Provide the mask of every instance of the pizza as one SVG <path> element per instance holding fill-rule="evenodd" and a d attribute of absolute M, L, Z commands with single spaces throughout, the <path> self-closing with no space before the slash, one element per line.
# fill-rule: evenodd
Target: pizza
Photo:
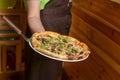
<path fill-rule="evenodd" d="M 90 51 L 88 47 L 85 43 L 81 42 L 78 40 L 72 37 L 66 35 L 62 35 L 58 33 L 50 31 L 45 31 L 43 32 L 37 32 L 33 34 L 30 40 L 33 48 L 45 54 L 53 57 L 62 59 L 67 60 L 76 60 L 81 59 L 87 57 L 90 53 Z"/>

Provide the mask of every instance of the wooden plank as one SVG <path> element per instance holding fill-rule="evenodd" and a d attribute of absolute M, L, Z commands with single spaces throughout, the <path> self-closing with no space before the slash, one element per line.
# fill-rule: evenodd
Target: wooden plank
<path fill-rule="evenodd" d="M 96 47 L 93 43 L 92 44 L 89 40 L 85 35 L 85 34 L 80 31 L 78 35 L 78 32 L 76 31 L 77 30 L 73 28 L 70 33 L 71 33 L 70 35 L 75 37 L 79 37 L 79 39 L 87 43 L 91 49 L 92 50 L 92 54 L 88 57 L 90 58 L 86 60 L 88 62 L 82 61 L 84 62 L 74 63 L 70 64 L 72 63 L 65 64 L 68 66 L 65 66 L 67 71 L 69 72 L 67 73 L 71 75 L 68 76 L 73 76 L 72 79 L 72 80 L 76 80 L 78 78 L 79 80 L 82 76 L 82 80 L 89 80 L 87 79 L 96 80 L 100 80 L 98 79 L 105 80 L 119 80 L 120 72 L 120 66 L 114 59 L 107 55 L 107 53 L 102 50 L 97 46 Z M 78 76 L 78 75 L 80 75 L 79 79 Z M 85 78 L 86 77 L 88 78 Z"/>
<path fill-rule="evenodd" d="M 78 35 L 79 35 L 79 39 L 87 43 L 91 49 L 92 51 L 92 53 L 87 60 L 82 62 L 76 63 L 69 63 L 65 64 L 65 68 L 67 71 L 67 72 L 72 79 L 70 80 L 76 80 L 78 77 L 78 79 L 87 80 L 89 79 L 94 80 L 100 80 L 98 79 L 105 80 L 119 80 L 120 72 L 120 68 L 119 64 L 115 62 L 112 58 L 107 55 L 106 54 L 106 53 L 96 46 L 90 42 L 86 36 L 81 32 L 81 35 L 80 35 L 76 33 L 78 32 L 73 31 L 72 33 L 71 31 L 71 36 L 78 37 Z"/>
<path fill-rule="evenodd" d="M 0 41 L 0 45 L 15 45 L 21 43 L 21 40 L 11 40 L 7 41 Z"/>
<path fill-rule="evenodd" d="M 73 15 L 74 19 L 73 17 L 74 21 L 73 22 L 74 27 L 76 30 L 77 34 L 81 34 L 79 33 L 81 32 L 86 35 L 87 39 L 88 37 L 90 41 L 102 49 L 106 52 L 109 53 L 108 55 L 115 59 L 117 62 L 120 62 L 120 57 L 119 59 L 120 55 L 117 53 L 120 53 L 120 46 L 114 42 L 102 33 L 100 32 L 96 29 L 90 25 L 85 22 L 81 19 L 79 18 L 78 20 L 78 16 Z"/>
<path fill-rule="evenodd" d="M 120 15 L 117 13 L 120 13 L 120 8 L 119 10 L 120 6 L 120 5 L 117 4 L 112 2 L 109 0 L 95 0 L 97 1 L 89 0 L 76 0 L 74 1 L 73 1 L 75 9 L 76 8 L 80 8 L 81 7 L 88 10 L 89 11 L 103 18 L 109 22 L 113 24 L 118 28 L 120 28 L 120 22 L 119 24 L 120 19 Z"/>
<path fill-rule="evenodd" d="M 104 24 L 106 23 L 105 19 L 104 22 L 99 20 L 100 19 L 96 19 L 98 18 L 90 15 L 93 14 L 91 15 L 96 15 L 92 13 L 87 11 L 84 9 L 85 10 L 82 9 L 76 10 L 76 8 L 75 8 L 72 10 L 74 13 L 75 14 L 81 18 L 86 22 L 95 28 L 103 33 L 108 37 L 115 42 L 120 45 L 120 39 L 119 35 L 120 35 L 119 29 L 117 30 L 114 29 L 115 26 L 109 25 Z M 79 11 L 79 13 L 76 12 Z"/>
<path fill-rule="evenodd" d="M 119 4 L 120 4 L 120 0 L 110 0 Z"/>
<path fill-rule="evenodd" d="M 102 33 L 99 32 L 93 28 L 89 26 L 91 26 L 86 24 L 86 23 L 79 19 L 79 20 L 76 20 L 76 21 L 80 21 L 81 23 L 79 24 L 79 26 L 77 24 L 76 27 L 75 27 L 75 25 L 73 24 L 74 25 L 74 28 L 71 29 L 74 30 L 74 28 L 77 28 L 75 30 L 78 30 L 78 31 L 74 31 L 74 32 L 77 32 L 76 34 L 80 34 L 80 33 L 83 33 L 85 37 L 86 36 L 87 38 L 89 38 L 90 41 L 95 44 L 98 44 L 99 43 L 99 46 L 98 47 L 102 44 L 102 42 L 105 43 L 104 46 L 105 46 L 104 49 L 100 47 L 101 49 L 105 50 L 105 49 L 108 50 L 109 49 L 110 50 L 109 53 L 111 53 L 112 55 L 115 55 L 113 54 L 114 52 L 110 52 L 112 51 L 115 50 L 116 51 L 119 51 L 115 53 L 119 53 L 120 52 L 120 46 L 119 46 L 106 37 L 106 36 L 102 35 Z M 94 30 L 92 32 L 95 32 L 94 35 L 90 36 L 89 33 L 90 30 Z M 80 35 L 76 35 L 80 37 Z M 119 57 L 117 57 L 118 55 L 116 57 L 119 59 Z M 96 39 L 95 37 L 97 37 Z M 99 40 L 101 40 L 100 42 Z M 111 47 L 110 45 L 112 45 Z M 105 47 L 107 47 L 106 49 Z M 93 36 L 96 35 L 96 36 Z M 109 55 L 109 54 L 106 54 Z M 92 40 L 94 40 L 92 41 Z M 113 46 L 115 46 L 113 47 Z M 87 26 L 86 25 L 87 25 Z M 79 32 L 78 32 L 79 31 Z M 104 40 L 105 39 L 105 40 Z M 99 42 L 98 42 L 99 41 Z M 106 44 L 106 45 L 105 44 Z M 112 47 L 112 48 L 111 48 Z M 117 48 L 118 48 L 118 49 Z M 117 49 L 117 50 L 116 49 Z"/>
<path fill-rule="evenodd" d="M 82 10 L 84 13 L 85 15 L 85 13 L 89 15 L 88 16 L 93 18 L 94 19 L 95 19 L 100 22 L 115 30 L 119 32 L 120 32 L 120 29 L 114 25 L 103 18 L 91 12 L 86 10 L 87 9 L 82 8 L 78 9 L 75 8 L 73 9 L 74 11 L 72 12 L 75 12 L 75 9 L 77 10 L 76 11 L 80 10 L 78 11 Z M 81 17 L 79 13 L 78 12 L 79 17 Z M 76 14 L 77 14 L 77 13 L 76 12 Z"/>

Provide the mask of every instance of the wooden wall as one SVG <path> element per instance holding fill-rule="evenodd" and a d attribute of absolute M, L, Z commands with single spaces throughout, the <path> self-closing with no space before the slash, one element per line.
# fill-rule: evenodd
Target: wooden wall
<path fill-rule="evenodd" d="M 120 80 L 120 4 L 115 3 L 110 0 L 71 0 L 73 1 L 72 16 L 73 14 L 72 25 L 70 32 L 70 36 L 72 36 L 84 42 L 90 47 L 91 51 L 89 58 L 83 61 L 75 63 L 65 63 L 64 66 L 66 72 L 71 80 Z"/>

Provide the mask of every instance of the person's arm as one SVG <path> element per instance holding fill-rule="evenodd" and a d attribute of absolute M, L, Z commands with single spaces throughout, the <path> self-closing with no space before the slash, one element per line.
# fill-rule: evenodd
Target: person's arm
<path fill-rule="evenodd" d="M 30 29 L 32 33 L 37 32 L 45 31 L 45 30 L 41 22 L 40 15 L 40 0 L 27 0 L 28 14 L 28 22 Z"/>

